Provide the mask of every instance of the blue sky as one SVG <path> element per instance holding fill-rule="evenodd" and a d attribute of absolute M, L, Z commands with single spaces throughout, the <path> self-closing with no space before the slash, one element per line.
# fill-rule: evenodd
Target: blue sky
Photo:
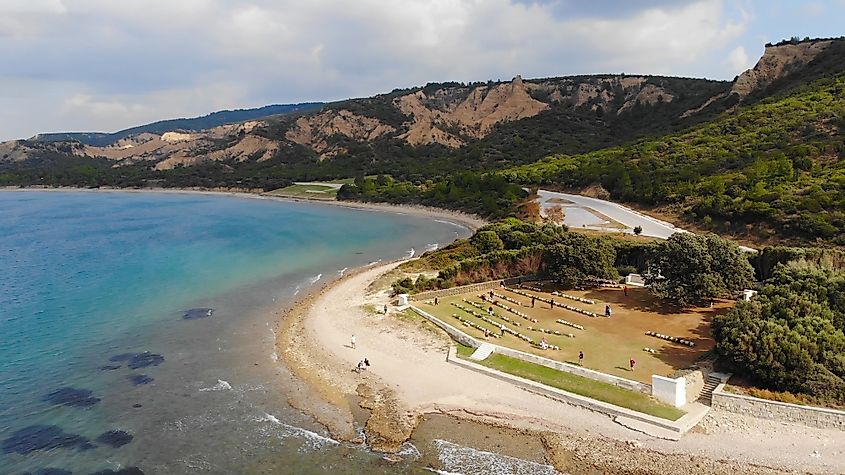
<path fill-rule="evenodd" d="M 165 118 L 201 115 L 218 109 L 365 96 L 434 81 L 468 81 L 598 73 L 661 74 L 729 80 L 756 62 L 765 44 L 793 36 L 828 37 L 845 35 L 845 0 L 810 1 L 548 0 L 0 0 L 0 140 L 28 137 L 43 131 L 110 131 Z"/>

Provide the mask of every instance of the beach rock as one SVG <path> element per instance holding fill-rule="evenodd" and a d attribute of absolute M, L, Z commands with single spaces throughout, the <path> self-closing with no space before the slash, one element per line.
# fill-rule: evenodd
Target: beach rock
<path fill-rule="evenodd" d="M 207 318 L 212 316 L 214 310 L 211 308 L 192 308 L 185 311 L 182 318 L 185 320 L 191 320 Z"/>
<path fill-rule="evenodd" d="M 139 408 L 143 407 L 143 405 L 138 403 L 132 405 L 133 408 Z"/>
<path fill-rule="evenodd" d="M 119 369 L 123 366 L 121 365 L 105 365 L 98 368 L 102 371 L 110 371 L 114 370 Z"/>
<path fill-rule="evenodd" d="M 132 382 L 134 386 L 146 385 L 154 381 L 154 379 L 144 374 L 137 374 L 128 376 L 128 379 Z"/>
<path fill-rule="evenodd" d="M 358 386 L 357 391 L 361 399 L 360 406 L 371 411 L 370 416 L 365 425 L 366 436 L 372 450 L 380 452 L 395 453 L 401 449 L 403 443 L 408 440 L 419 422 L 418 416 L 402 408 L 394 392 L 388 388 L 377 390 L 363 383 Z"/>
<path fill-rule="evenodd" d="M 134 354 L 129 360 L 128 365 L 129 368 L 134 369 L 145 368 L 151 366 L 157 366 L 164 362 L 165 358 L 161 355 L 148 352 Z"/>
<path fill-rule="evenodd" d="M 144 475 L 143 471 L 137 467 L 126 467 L 116 471 L 111 469 L 104 470 L 93 473 L 92 475 Z"/>
<path fill-rule="evenodd" d="M 109 358 L 109 361 L 114 362 L 128 361 L 136 355 L 135 353 L 121 353 L 123 354 L 118 354 L 113 356 Z"/>
<path fill-rule="evenodd" d="M 59 448 L 76 448 L 80 450 L 87 450 L 94 447 L 87 438 L 80 435 L 64 432 L 59 426 L 35 425 L 26 427 L 15 432 L 9 437 L 2 442 L 3 453 L 17 453 L 23 455 L 42 450 L 49 450 Z"/>
<path fill-rule="evenodd" d="M 74 407 L 89 407 L 98 403 L 102 399 L 92 396 L 92 390 L 63 387 L 44 396 L 43 400 L 52 404 L 69 406 Z"/>
<path fill-rule="evenodd" d="M 111 430 L 104 433 L 97 437 L 96 441 L 102 444 L 110 446 L 114 448 L 118 448 L 129 443 L 133 440 L 134 436 L 122 430 Z"/>

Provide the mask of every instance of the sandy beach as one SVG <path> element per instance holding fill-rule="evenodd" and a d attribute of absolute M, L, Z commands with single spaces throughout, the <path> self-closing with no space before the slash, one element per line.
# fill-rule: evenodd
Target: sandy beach
<path fill-rule="evenodd" d="M 591 470 L 616 473 L 842 473 L 845 468 L 845 435 L 838 431 L 813 429 L 734 415 L 711 413 L 699 426 L 678 441 L 662 440 L 622 427 L 605 415 L 555 401 L 447 362 L 445 357 L 449 339 L 434 327 L 391 310 L 387 315 L 377 312 L 388 300 L 387 290 L 370 286 L 397 263 L 359 270 L 297 304 L 280 320 L 278 350 L 292 370 L 320 394 L 322 401 L 299 402 L 297 406 L 313 415 L 337 437 L 348 440 L 354 438 L 352 410 L 356 394 L 372 414 L 366 425 L 368 440 L 375 450 L 392 451 L 410 434 L 422 414 L 443 414 L 534 433 L 546 445 L 548 461 L 565 473 L 587 473 Z M 360 375 L 351 370 L 364 357 L 373 365 Z M 354 350 L 349 343 L 353 333 L 357 339 Z"/>

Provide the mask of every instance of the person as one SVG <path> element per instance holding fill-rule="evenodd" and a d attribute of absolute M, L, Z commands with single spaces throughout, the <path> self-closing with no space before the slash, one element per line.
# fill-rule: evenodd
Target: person
<path fill-rule="evenodd" d="M 612 313 L 611 306 L 608 304 L 606 304 L 605 311 L 605 316 L 609 318 L 611 317 Z"/>
<path fill-rule="evenodd" d="M 636 362 L 632 357 L 629 362 L 631 372 L 632 371 L 634 371 L 636 363 Z"/>
<path fill-rule="evenodd" d="M 623 286 L 623 290 L 624 296 L 628 297 L 628 288 L 627 286 Z"/>
<path fill-rule="evenodd" d="M 505 327 L 502 323 L 500 326 L 501 335 L 504 336 L 505 332 Z"/>
<path fill-rule="evenodd" d="M 354 349 L 356 348 L 356 337 L 353 333 L 350 340 L 351 348 Z"/>
<path fill-rule="evenodd" d="M 364 362 L 365 367 L 370 367 L 370 363 L 368 359 L 369 358 L 364 358 L 363 362 Z"/>
<path fill-rule="evenodd" d="M 487 339 L 489 338 L 490 333 L 489 329 L 485 328 L 484 331 L 484 338 Z"/>
<path fill-rule="evenodd" d="M 555 303 L 555 302 L 552 298 L 550 301 L 550 309 L 554 309 Z"/>
<path fill-rule="evenodd" d="M 545 335 L 541 340 L 541 349 L 546 350 L 548 346 Z"/>
<path fill-rule="evenodd" d="M 583 363 L 584 355 L 583 351 L 579 351 L 579 357 L 578 355 L 579 361 L 579 366 L 583 366 Z"/>
<path fill-rule="evenodd" d="M 387 315 L 388 311 L 388 306 L 386 303 L 384 306 L 384 314 Z"/>
<path fill-rule="evenodd" d="M 537 298 L 533 297 L 532 296 L 531 303 L 532 308 L 536 307 L 535 306 L 536 299 Z"/>
<path fill-rule="evenodd" d="M 355 372 L 359 373 L 364 370 L 366 369 L 365 364 L 366 363 L 362 360 L 363 361 L 359 361 L 355 369 Z"/>
<path fill-rule="evenodd" d="M 489 293 L 491 299 L 493 298 L 494 294 L 493 290 L 490 290 Z"/>
<path fill-rule="evenodd" d="M 436 297 L 435 296 L 434 303 L 435 306 L 439 304 L 439 299 Z"/>
<path fill-rule="evenodd" d="M 487 311 L 488 315 L 491 316 L 493 315 L 493 308 L 494 307 L 490 306 Z"/>

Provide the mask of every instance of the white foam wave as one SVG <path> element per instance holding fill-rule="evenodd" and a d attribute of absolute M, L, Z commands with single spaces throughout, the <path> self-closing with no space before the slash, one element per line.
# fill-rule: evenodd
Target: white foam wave
<path fill-rule="evenodd" d="M 321 280 L 322 276 L 322 274 L 319 274 L 315 276 L 310 278 L 309 279 L 309 283 L 313 285 L 314 284 L 320 280 Z"/>
<path fill-rule="evenodd" d="M 375 261 L 373 261 L 367 264 L 367 266 L 372 266 L 381 262 L 382 260 L 383 259 L 379 259 Z"/>
<path fill-rule="evenodd" d="M 344 274 L 348 269 L 348 267 L 344 267 L 344 268 L 339 270 L 338 273 L 341 276 L 345 275 Z"/>
<path fill-rule="evenodd" d="M 200 391 L 212 391 L 231 390 L 232 386 L 227 381 L 218 379 L 218 383 L 213 386 L 208 388 L 201 388 Z"/>
<path fill-rule="evenodd" d="M 474 449 L 436 438 L 434 444 L 438 451 L 438 457 L 445 472 L 438 473 L 459 473 L 453 470 L 461 470 L 461 475 L 469 475 L 497 473 L 505 473 L 517 475 L 561 475 L 553 466 L 501 454 Z"/>
<path fill-rule="evenodd" d="M 454 226 L 463 228 L 464 226 L 460 224 L 455 223 L 450 221 L 444 220 L 439 220 L 435 219 L 434 221 L 440 223 L 452 225 Z"/>
<path fill-rule="evenodd" d="M 438 249 L 439 248 L 439 244 L 435 243 L 430 243 L 432 244 L 427 244 L 425 248 L 425 252 L 433 251 Z"/>
<path fill-rule="evenodd" d="M 338 441 L 306 429 L 290 425 L 280 421 L 278 418 L 271 414 L 265 412 L 264 416 L 257 419 L 258 422 L 269 422 L 279 426 L 278 436 L 282 438 L 295 438 L 301 440 L 304 444 L 303 448 L 314 450 L 318 450 L 328 445 L 340 445 Z"/>
<path fill-rule="evenodd" d="M 408 252 L 408 256 L 407 254 L 406 259 L 410 259 L 414 257 L 416 252 L 414 248 L 411 248 Z"/>

